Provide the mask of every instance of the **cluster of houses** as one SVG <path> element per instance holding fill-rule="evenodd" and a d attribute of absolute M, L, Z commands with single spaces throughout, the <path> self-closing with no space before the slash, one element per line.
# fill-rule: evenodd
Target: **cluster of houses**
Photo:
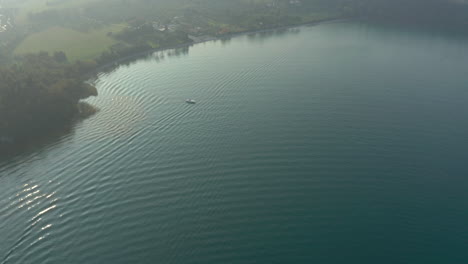
<path fill-rule="evenodd" d="M 162 20 L 156 19 L 149 23 L 150 24 L 155 31 L 166 32 L 171 32 L 182 31 L 188 34 L 196 42 L 201 41 L 210 36 L 205 35 L 207 30 L 201 27 L 185 22 L 183 16 L 176 16 L 168 21 L 162 22 Z M 280 6 L 280 3 L 284 4 L 286 3 L 291 6 L 302 6 L 304 0 L 273 0 L 265 6 L 269 8 L 276 8 Z M 222 29 L 218 34 L 224 33 Z M 263 25 L 263 22 L 259 22 L 260 25 Z M 144 23 L 147 25 L 148 23 Z"/>
<path fill-rule="evenodd" d="M 162 23 L 157 21 L 153 21 L 152 24 L 153 28 L 156 30 L 163 32 L 167 31 L 172 32 L 174 32 L 178 30 L 179 28 L 179 24 L 172 22 L 168 24 Z"/>
<path fill-rule="evenodd" d="M 159 21 L 154 21 L 151 23 L 153 28 L 158 31 L 164 32 L 168 32 L 183 31 L 189 34 L 192 34 L 197 35 L 203 31 L 204 29 L 201 27 L 192 25 L 183 21 L 183 17 L 176 16 L 168 23 L 163 23 Z"/>
<path fill-rule="evenodd" d="M 11 18 L 8 16 L 0 13 L 0 27 L 0 32 L 4 32 L 4 31 L 8 30 L 8 28 L 12 27 L 12 25 Z M 2 9 L 0 7 L 0 12 L 1 12 Z"/>

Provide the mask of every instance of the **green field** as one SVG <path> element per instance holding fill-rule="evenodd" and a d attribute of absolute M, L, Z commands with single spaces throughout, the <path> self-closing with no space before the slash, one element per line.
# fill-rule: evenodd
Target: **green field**
<path fill-rule="evenodd" d="M 117 41 L 112 38 L 107 36 L 107 32 L 119 32 L 124 26 L 122 25 L 114 25 L 87 32 L 83 32 L 61 27 L 53 27 L 41 32 L 35 33 L 29 36 L 15 49 L 14 53 L 18 55 L 22 54 L 33 53 L 44 51 L 51 53 L 58 51 L 62 51 L 66 53 L 70 61 L 93 59 L 100 55 L 104 51 L 117 42 Z"/>

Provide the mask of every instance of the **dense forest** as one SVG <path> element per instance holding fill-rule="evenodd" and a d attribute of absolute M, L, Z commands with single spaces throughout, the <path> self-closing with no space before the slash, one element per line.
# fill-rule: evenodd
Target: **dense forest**
<path fill-rule="evenodd" d="M 85 110 L 80 108 L 79 100 L 92 96 L 97 96 L 97 89 L 83 82 L 82 75 L 95 66 L 79 62 L 72 64 L 67 64 L 65 53 L 56 53 L 52 56 L 46 53 L 23 56 L 20 62 L 9 66 L 0 67 L 0 143 L 10 142 L 16 140 L 21 140 L 27 137 L 32 137 L 46 130 L 64 124 Z"/>

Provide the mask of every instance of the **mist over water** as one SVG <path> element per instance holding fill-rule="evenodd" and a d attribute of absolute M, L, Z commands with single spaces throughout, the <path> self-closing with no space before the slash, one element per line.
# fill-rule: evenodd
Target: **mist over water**
<path fill-rule="evenodd" d="M 468 67 L 467 38 L 356 23 L 333 23 L 284 31 L 241 36 L 229 40 L 203 43 L 184 50 L 160 52 L 98 76 L 94 82 L 101 94 L 88 102 L 101 109 L 98 114 L 76 125 L 73 131 L 37 150 L 0 161 L 0 263 L 360 263 L 462 263 L 467 259 L 468 221 L 468 170 L 465 165 L 468 132 L 466 75 Z M 185 104 L 185 98 L 193 98 L 198 104 Z"/>

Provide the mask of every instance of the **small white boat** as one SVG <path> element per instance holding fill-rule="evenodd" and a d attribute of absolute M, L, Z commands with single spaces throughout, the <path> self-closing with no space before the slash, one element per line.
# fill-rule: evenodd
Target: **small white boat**
<path fill-rule="evenodd" d="M 189 104 L 194 104 L 197 102 L 195 100 L 191 99 L 186 99 L 185 102 Z"/>

